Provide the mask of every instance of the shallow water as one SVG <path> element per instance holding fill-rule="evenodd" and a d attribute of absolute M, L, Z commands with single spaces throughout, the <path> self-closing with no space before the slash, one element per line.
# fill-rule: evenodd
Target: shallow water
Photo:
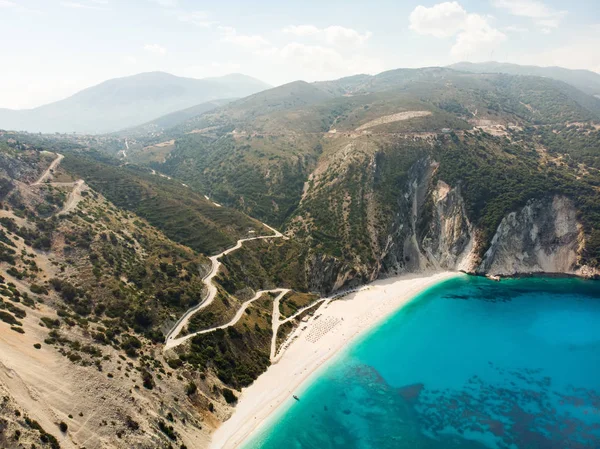
<path fill-rule="evenodd" d="M 244 449 L 346 448 L 375 449 L 398 448 L 426 449 L 481 448 L 531 448 L 556 449 L 600 448 L 600 283 L 575 279 L 548 279 L 538 278 L 506 280 L 499 283 L 480 278 L 463 276 L 442 283 L 425 292 L 383 324 L 366 335 L 341 354 L 309 384 L 299 391 L 300 401 L 289 400 L 284 409 L 260 432 L 244 445 Z"/>

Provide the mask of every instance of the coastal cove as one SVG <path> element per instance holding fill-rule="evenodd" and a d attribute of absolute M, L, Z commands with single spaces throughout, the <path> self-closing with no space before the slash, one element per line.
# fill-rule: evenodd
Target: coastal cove
<path fill-rule="evenodd" d="M 299 448 L 366 448 L 480 448 L 517 446 L 593 448 L 599 440 L 600 379 L 600 283 L 578 279 L 528 278 L 503 280 L 499 283 L 482 278 L 446 273 L 424 278 L 396 278 L 376 282 L 364 290 L 332 303 L 319 319 L 335 316 L 335 306 L 368 315 L 352 336 L 334 338 L 335 330 L 328 333 L 327 349 L 316 350 L 311 358 L 306 334 L 293 343 L 278 365 L 273 366 L 243 393 L 237 410 L 215 435 L 212 448 L 272 449 L 284 444 Z M 222 430 L 236 439 L 218 440 Z M 294 401 L 292 394 L 298 395 L 301 401 Z"/>
<path fill-rule="evenodd" d="M 340 355 L 345 346 L 397 311 L 425 290 L 446 280 L 456 277 L 469 277 L 464 274 L 453 272 L 443 272 L 417 275 L 404 275 L 376 281 L 351 294 L 322 306 L 306 324 L 306 329 L 301 325 L 296 332 L 297 337 L 278 361 L 274 364 L 250 386 L 243 390 L 233 415 L 217 429 L 212 438 L 210 449 L 239 448 L 243 441 L 265 428 L 268 424 L 294 402 L 292 396 L 301 385 L 307 385 L 324 369 L 332 359 Z"/>

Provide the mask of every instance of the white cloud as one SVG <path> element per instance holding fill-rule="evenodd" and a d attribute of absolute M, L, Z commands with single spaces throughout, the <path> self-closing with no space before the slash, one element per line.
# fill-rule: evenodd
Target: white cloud
<path fill-rule="evenodd" d="M 342 47 L 363 46 L 372 35 L 370 32 L 361 33 L 353 29 L 337 25 L 329 26 L 325 28 L 321 29 L 313 25 L 293 25 L 284 27 L 282 31 L 287 34 L 292 34 L 299 37 L 315 37 L 328 44 Z"/>
<path fill-rule="evenodd" d="M 489 24 L 489 18 L 478 14 L 468 13 L 457 1 L 440 3 L 428 8 L 420 5 L 415 8 L 409 18 L 410 23 L 409 28 L 419 34 L 433 36 L 437 38 L 448 38 L 455 37 L 455 42 L 450 51 L 451 55 L 456 58 L 462 58 L 470 56 L 475 53 L 493 48 L 506 39 L 506 35 Z"/>
<path fill-rule="evenodd" d="M 303 37 L 308 36 L 313 36 L 320 33 L 320 29 L 313 25 L 292 25 L 285 27 L 282 31 L 285 33 Z"/>
<path fill-rule="evenodd" d="M 178 0 L 150 0 L 151 2 L 159 5 L 164 7 L 171 8 L 177 7 L 179 3 Z"/>
<path fill-rule="evenodd" d="M 233 44 L 251 50 L 258 50 L 270 45 L 269 41 L 259 35 L 244 35 L 238 34 L 236 28 L 225 26 L 220 26 L 217 28 L 221 31 L 222 35 L 221 41 Z"/>
<path fill-rule="evenodd" d="M 558 11 L 537 0 L 492 0 L 492 4 L 497 8 L 506 9 L 511 14 L 516 16 L 529 18 L 533 20 L 536 25 L 544 32 L 549 32 L 553 29 L 558 27 L 561 21 L 567 13 L 566 11 Z"/>
<path fill-rule="evenodd" d="M 328 72 L 335 71 L 342 61 L 342 56 L 333 49 L 320 46 L 305 45 L 305 44 L 294 42 L 286 45 L 278 51 L 279 56 L 286 60 L 291 61 L 296 64 L 322 72 Z"/>
<path fill-rule="evenodd" d="M 61 0 L 60 5 L 64 7 L 76 9 L 101 10 L 108 10 L 108 8 L 99 6 L 94 5 L 96 4 L 105 4 L 107 3 L 99 2 L 95 2 L 93 1 L 94 4 L 85 3 L 70 1 L 62 1 Z"/>
<path fill-rule="evenodd" d="M 384 68 L 379 60 L 367 57 L 358 53 L 347 54 L 343 55 L 336 49 L 320 45 L 309 45 L 297 42 L 292 42 L 280 48 L 270 48 L 260 54 L 271 63 L 288 67 L 294 73 L 296 78 L 310 81 L 337 78 L 359 73 L 380 73 Z"/>
<path fill-rule="evenodd" d="M 42 11 L 38 9 L 32 9 L 18 4 L 12 1 L 6 0 L 0 0 L 0 9 L 4 9 L 5 11 L 10 8 L 10 12 L 11 11 L 17 12 L 23 14 L 42 14 Z"/>
<path fill-rule="evenodd" d="M 467 17 L 467 11 L 457 2 L 443 2 L 435 5 L 429 8 L 419 5 L 411 13 L 409 18 L 410 24 L 409 28 L 419 34 L 426 35 L 431 35 L 435 37 L 442 38 L 451 37 L 461 30 Z"/>
<path fill-rule="evenodd" d="M 156 54 L 161 56 L 166 54 L 168 50 L 164 47 L 158 44 L 147 44 L 144 46 L 144 50 L 150 53 Z"/>
<path fill-rule="evenodd" d="M 510 25 L 503 28 L 503 31 L 510 33 L 524 33 L 529 31 L 529 29 L 527 28 L 514 25 Z"/>
<path fill-rule="evenodd" d="M 482 49 L 492 48 L 497 44 L 506 39 L 506 35 L 494 28 L 490 26 L 486 19 L 477 14 L 469 14 L 466 19 L 461 30 L 457 36 L 456 41 L 451 50 L 451 55 L 460 58 L 464 58 Z"/>
<path fill-rule="evenodd" d="M 358 46 L 362 45 L 371 37 L 372 33 L 368 32 L 362 34 L 353 29 L 347 28 L 340 26 L 329 26 L 323 30 L 326 42 L 332 45 L 343 46 Z"/>
<path fill-rule="evenodd" d="M 193 24 L 194 25 L 205 28 L 209 27 L 217 23 L 217 22 L 210 20 L 207 12 L 203 11 L 193 11 L 191 12 L 182 12 L 177 16 L 180 21 Z"/>

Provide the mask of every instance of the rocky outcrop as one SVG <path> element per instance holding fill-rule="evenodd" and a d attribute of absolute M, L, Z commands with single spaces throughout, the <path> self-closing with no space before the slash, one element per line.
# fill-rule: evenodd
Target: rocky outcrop
<path fill-rule="evenodd" d="M 397 210 L 387 238 L 387 242 L 380 256 L 380 271 L 384 274 L 396 274 L 406 272 L 416 272 L 432 268 L 431 264 L 421 251 L 419 243 L 418 224 L 423 216 L 423 212 L 428 196 L 429 187 L 435 168 L 435 163 L 428 158 L 419 161 L 413 165 L 409 172 L 408 180 L 404 194 L 397 199 Z"/>
<path fill-rule="evenodd" d="M 579 264 L 581 252 L 584 245 L 584 233 L 577 219 L 577 211 L 572 201 L 567 197 L 559 196 L 531 200 L 521 210 L 510 213 L 501 222 L 483 258 L 478 251 L 477 230 L 469 220 L 459 186 L 453 188 L 440 179 L 432 185 L 437 164 L 433 161 L 425 160 L 415 165 L 412 170 L 405 197 L 400 201 L 395 233 L 389 236 L 391 250 L 383 256 L 382 274 L 423 271 L 432 269 L 459 270 L 481 274 L 507 276 L 536 273 L 557 273 L 591 277 L 600 275 L 599 270 Z M 428 188 L 428 194 L 424 197 L 423 192 Z"/>
<path fill-rule="evenodd" d="M 342 266 L 336 258 L 320 254 L 312 254 L 307 261 L 307 273 L 308 287 L 309 291 L 319 292 L 322 294 L 328 294 L 343 287 L 347 287 L 366 282 L 361 276 L 357 276 L 356 270 L 346 266 Z"/>
<path fill-rule="evenodd" d="M 467 216 L 463 199 L 458 188 L 453 188 L 439 179 L 434 185 L 433 180 L 438 164 L 430 159 L 423 159 L 412 167 L 405 195 L 399 200 L 394 233 L 388 237 L 388 250 L 383 256 L 382 272 L 385 274 L 447 269 L 466 269 L 473 257 L 474 245 L 474 230 Z"/>
<path fill-rule="evenodd" d="M 421 242 L 422 250 L 433 265 L 443 269 L 466 269 L 474 257 L 474 229 L 467 216 L 463 199 L 458 188 L 453 188 L 439 179 L 436 185 L 432 190 L 430 206 L 432 217 L 427 233 Z"/>
<path fill-rule="evenodd" d="M 578 273 L 581 269 L 578 264 L 578 256 L 582 232 L 577 220 L 577 212 L 571 200 L 561 195 L 542 199 L 532 199 L 521 210 L 511 213 L 502 220 L 481 263 L 475 270 L 479 273 L 484 273 L 496 275 L 511 275 L 529 273 Z"/>
<path fill-rule="evenodd" d="M 387 233 L 373 233 L 375 262 L 359 264 L 345 263 L 335 257 L 313 254 L 306 278 L 311 279 L 311 289 L 327 293 L 369 282 L 381 276 L 439 270 L 460 270 L 479 274 L 508 276 L 533 273 L 564 273 L 588 277 L 598 275 L 598 270 L 578 264 L 585 240 L 582 229 L 577 220 L 577 212 L 572 201 L 563 195 L 531 200 L 520 210 L 510 213 L 503 219 L 491 241 L 481 241 L 478 230 L 468 217 L 460 186 L 451 186 L 436 176 L 438 163 L 429 158 L 423 158 L 415 163 L 410 169 L 401 194 L 397 196 L 391 223 L 371 227 L 375 229 L 387 229 Z M 488 248 L 484 255 L 481 248 Z"/>

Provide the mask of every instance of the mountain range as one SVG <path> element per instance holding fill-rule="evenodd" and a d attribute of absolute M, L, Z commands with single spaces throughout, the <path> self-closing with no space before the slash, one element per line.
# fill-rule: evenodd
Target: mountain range
<path fill-rule="evenodd" d="M 233 74 L 215 78 L 196 79 L 179 77 L 163 72 L 150 72 L 121 78 L 112 79 L 79 92 L 65 99 L 35 108 L 26 110 L 0 109 L 0 128 L 40 132 L 104 133 L 139 125 L 167 114 L 218 99 L 243 97 L 271 87 L 269 85 L 251 77 L 240 74 Z"/>
<path fill-rule="evenodd" d="M 345 293 L 375 279 L 403 274 L 425 278 L 433 272 L 460 271 L 488 277 L 548 274 L 600 278 L 600 100 L 570 83 L 551 77 L 432 67 L 396 70 L 313 83 L 296 81 L 237 99 L 204 101 L 131 128 L 105 135 L 42 134 L 0 130 L 0 336 L 2 341 L 0 447 L 77 447 L 209 447 L 210 434 L 230 416 L 240 392 L 282 357 L 293 356 L 293 342 L 318 330 L 328 306 L 351 307 Z M 484 300 L 505 301 L 496 291 Z"/>
<path fill-rule="evenodd" d="M 371 280 L 382 274 L 440 267 L 486 272 L 493 268 L 504 275 L 526 270 L 578 271 L 582 266 L 596 266 L 596 213 L 596 169 L 600 168 L 597 122 L 600 118 L 600 101 L 570 84 L 549 77 L 467 72 L 437 67 L 418 69 L 396 69 L 373 76 L 362 75 L 315 83 L 298 81 L 260 92 L 201 114 L 139 144 L 140 150 L 127 159 L 132 163 L 148 161 L 144 153 L 160 147 L 160 159 L 153 159 L 151 168 L 178 179 L 219 202 L 287 231 L 304 244 L 309 288 L 324 291 Z M 521 267 L 512 266 L 491 249 L 498 228 L 509 213 L 526 207 L 529 201 L 542 201 L 540 209 L 555 199 L 572 198 L 565 209 L 578 212 L 584 245 L 567 258 L 569 267 L 533 257 Z M 462 224 L 440 242 L 438 233 L 452 218 Z M 453 195 L 443 195 L 451 204 L 436 204 L 445 184 Z M 590 168 L 583 177 L 579 174 L 578 163 Z M 443 210 L 452 208 L 451 218 Z"/>
<path fill-rule="evenodd" d="M 600 97 L 600 74 L 589 70 L 581 70 L 568 69 L 560 67 L 543 67 L 528 65 L 520 65 L 507 63 L 491 62 L 477 63 L 461 62 L 447 66 L 450 68 L 463 71 L 478 73 L 502 73 L 514 75 L 535 76 L 545 77 L 559 80 L 572 85 L 582 91 L 588 94 Z"/>

